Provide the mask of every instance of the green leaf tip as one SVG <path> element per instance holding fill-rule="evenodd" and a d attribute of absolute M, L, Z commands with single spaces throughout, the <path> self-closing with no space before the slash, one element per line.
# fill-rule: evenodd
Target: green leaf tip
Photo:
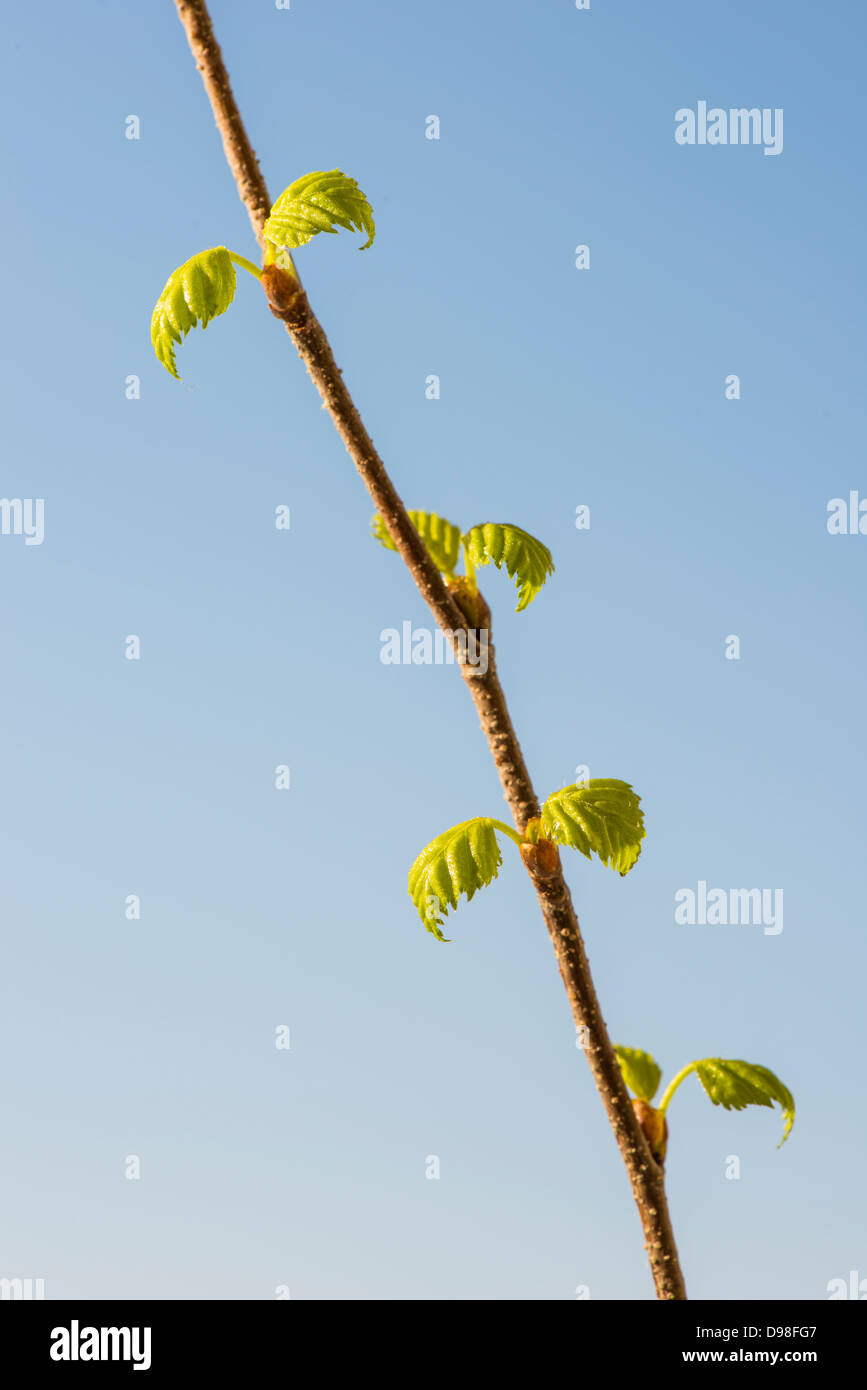
<path fill-rule="evenodd" d="M 518 586 L 519 598 L 516 611 L 522 611 L 534 598 L 554 568 L 550 551 L 538 540 L 521 529 L 510 524 L 486 523 L 472 528 L 463 536 L 455 525 L 433 513 L 412 510 L 408 514 L 437 567 L 448 580 L 454 580 L 462 546 L 466 559 L 466 580 L 476 593 L 475 567 L 491 564 L 504 569 Z M 371 523 L 373 536 L 387 549 L 397 550 L 381 518 L 376 514 Z"/>
<path fill-rule="evenodd" d="M 180 344 L 191 328 L 198 324 L 204 329 L 212 319 L 225 312 L 233 300 L 236 286 L 236 273 L 229 251 L 224 247 L 216 247 L 201 252 L 176 269 L 167 282 L 154 309 L 151 324 L 151 340 L 157 358 L 171 375 L 180 380 L 174 353 L 175 345 Z"/>
<path fill-rule="evenodd" d="M 495 823 L 491 818 L 478 817 L 456 825 L 439 836 L 426 847 L 413 863 L 408 875 L 408 891 L 426 929 L 441 941 L 447 941 L 440 929 L 447 909 L 457 907 L 461 894 L 470 900 L 476 892 L 496 878 L 502 857 L 495 831 Z"/>
<path fill-rule="evenodd" d="M 459 559 L 462 538 L 460 528 L 435 514 L 411 509 L 407 514 L 423 541 L 437 568 L 448 578 L 452 578 Z M 382 517 L 377 513 L 371 520 L 371 534 L 384 548 L 395 551 L 397 547 L 389 534 Z"/>
<path fill-rule="evenodd" d="M 588 858 L 595 852 L 602 863 L 624 877 L 638 860 L 645 835 L 644 819 L 639 797 L 628 783 L 615 779 L 591 779 L 583 784 L 572 784 L 549 796 L 540 810 L 543 835 L 559 844 L 577 849 Z"/>
<path fill-rule="evenodd" d="M 741 1110 L 752 1104 L 772 1108 L 775 1101 L 783 1112 L 783 1135 L 778 1148 L 786 1141 L 793 1127 L 795 1116 L 795 1103 L 791 1093 L 773 1072 L 762 1066 L 735 1059 L 707 1058 L 693 1064 L 701 1084 L 713 1104 L 728 1109 Z"/>
<path fill-rule="evenodd" d="M 492 564 L 505 570 L 518 586 L 518 601 L 516 612 L 525 609 L 538 593 L 554 568 L 551 553 L 543 543 L 520 528 L 511 524 L 486 523 L 472 527 L 462 538 L 470 562 L 478 567 Z"/>
<path fill-rule="evenodd" d="M 372 245 L 375 235 L 375 225 L 371 206 L 356 181 L 337 169 L 329 171 L 314 171 L 293 182 L 277 199 L 264 226 L 264 236 L 274 247 L 294 249 L 305 244 L 320 232 L 336 233 L 338 227 L 364 233 L 368 239 L 360 249 L 366 249 Z"/>
<path fill-rule="evenodd" d="M 626 1084 L 638 1099 L 650 1103 L 658 1090 L 662 1072 L 652 1055 L 642 1050 L 616 1045 L 614 1049 Z"/>

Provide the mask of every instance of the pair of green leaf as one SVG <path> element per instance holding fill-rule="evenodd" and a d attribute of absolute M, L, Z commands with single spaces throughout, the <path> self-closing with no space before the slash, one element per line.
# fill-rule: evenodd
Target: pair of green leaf
<path fill-rule="evenodd" d="M 616 779 L 593 779 L 584 784 L 567 786 L 550 796 L 541 808 L 540 820 L 533 825 L 533 834 L 578 850 L 589 859 L 594 851 L 602 862 L 624 876 L 638 860 L 645 831 L 640 801 L 630 785 Z M 448 908 L 455 909 L 462 894 L 468 899 L 497 877 L 502 858 L 496 831 L 500 831 L 519 845 L 533 843 L 533 838 L 522 839 L 510 826 L 488 817 L 477 817 L 450 828 L 427 846 L 409 869 L 408 892 L 425 926 L 438 940 L 446 941 L 440 929 Z"/>
<path fill-rule="evenodd" d="M 691 1072 L 695 1072 L 702 1086 L 712 1103 L 727 1109 L 741 1110 L 752 1104 L 772 1108 L 775 1101 L 783 1111 L 784 1128 L 780 1146 L 784 1143 L 792 1128 L 795 1116 L 795 1104 L 791 1093 L 773 1072 L 762 1066 L 735 1059 L 707 1058 L 689 1064 L 678 1073 L 669 1085 L 656 1109 L 664 1114 L 675 1091 Z M 662 1071 L 650 1053 L 618 1045 L 615 1050 L 626 1084 L 639 1100 L 651 1103 L 660 1084 Z"/>
<path fill-rule="evenodd" d="M 309 242 L 319 232 L 336 233 L 338 227 L 364 232 L 368 238 L 361 250 L 371 245 L 376 231 L 370 204 L 354 179 L 337 170 L 312 172 L 295 181 L 278 197 L 262 230 L 270 248 L 270 257 L 291 270 L 291 256 L 283 256 L 284 249 L 294 249 Z M 174 271 L 165 286 L 152 314 L 151 339 L 157 358 L 170 374 L 180 379 L 173 350 L 197 323 L 204 329 L 213 318 L 225 312 L 233 300 L 236 284 L 235 263 L 259 278 L 262 272 L 248 260 L 220 246 L 199 253 Z"/>
<path fill-rule="evenodd" d="M 543 543 L 522 529 L 511 524 L 487 523 L 475 526 L 463 534 L 453 523 L 432 513 L 412 510 L 408 514 L 438 569 L 448 580 L 453 578 L 463 547 L 468 575 L 472 575 L 475 567 L 491 564 L 502 569 L 514 580 L 518 589 L 517 612 L 525 609 L 538 593 L 554 568 L 551 553 Z M 387 549 L 397 549 L 381 517 L 376 513 L 371 522 L 372 535 Z"/>

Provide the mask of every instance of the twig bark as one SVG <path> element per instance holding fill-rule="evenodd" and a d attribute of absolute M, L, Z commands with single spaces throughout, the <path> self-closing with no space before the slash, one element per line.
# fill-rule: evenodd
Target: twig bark
<path fill-rule="evenodd" d="M 663 1171 L 654 1160 L 628 1095 L 596 995 L 576 914 L 556 847 L 546 844 L 544 852 L 526 847 L 522 856 L 535 888 L 577 1027 L 583 1030 L 587 1058 L 630 1179 L 643 1230 L 657 1297 L 668 1301 L 687 1298 L 666 1200 Z M 369 436 L 336 363 L 325 332 L 311 308 L 300 282 L 275 266 L 266 266 L 262 282 L 272 312 L 284 323 L 355 466 L 434 619 L 459 651 L 458 635 L 469 626 L 468 617 L 429 556 Z M 270 211 L 271 199 L 236 104 L 205 0 L 174 0 L 196 63 L 202 76 L 232 174 L 261 246 L 263 224 Z M 539 805 L 507 707 L 489 643 L 486 672 L 465 662 L 459 666 L 469 689 L 518 830 L 523 833 L 529 820 L 539 815 Z"/>

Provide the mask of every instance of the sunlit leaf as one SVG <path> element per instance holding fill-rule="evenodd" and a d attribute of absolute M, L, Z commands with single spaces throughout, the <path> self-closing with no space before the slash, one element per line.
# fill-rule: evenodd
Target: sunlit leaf
<path fill-rule="evenodd" d="M 509 524 L 486 523 L 471 528 L 463 538 L 470 559 L 475 566 L 494 565 L 505 570 L 518 586 L 518 602 L 516 611 L 522 611 L 532 601 L 554 569 L 551 553 L 544 544 L 519 527 Z"/>
<path fill-rule="evenodd" d="M 213 318 L 225 312 L 235 295 L 236 273 L 228 250 L 223 246 L 201 252 L 176 269 L 166 284 L 153 312 L 151 324 L 151 339 L 157 358 L 172 375 L 180 380 L 174 353 L 175 345 L 180 344 L 191 328 L 198 324 L 204 329 Z"/>
<path fill-rule="evenodd" d="M 408 887 L 411 898 L 426 928 L 440 940 L 446 940 L 440 930 L 447 908 L 455 909 L 462 894 L 471 899 L 477 890 L 491 882 L 497 875 L 502 857 L 491 818 L 479 817 L 456 825 L 439 836 L 424 849 L 414 862 L 409 872 Z"/>
<path fill-rule="evenodd" d="M 336 233 L 338 227 L 361 232 L 368 237 L 361 249 L 365 249 L 374 243 L 375 227 L 372 210 L 366 197 L 356 182 L 338 169 L 328 171 L 314 171 L 293 182 L 277 199 L 264 226 L 264 236 L 276 247 L 287 247 L 291 250 L 304 245 L 320 232 Z"/>
<path fill-rule="evenodd" d="M 645 836 L 644 821 L 639 798 L 630 785 L 617 779 L 592 779 L 582 784 L 572 784 L 549 796 L 541 808 L 541 819 L 544 836 L 560 844 L 577 849 L 589 859 L 593 851 L 603 863 L 624 876 L 634 865 L 640 854 L 642 841 Z"/>
<path fill-rule="evenodd" d="M 460 556 L 461 532 L 457 526 L 433 513 L 412 510 L 408 512 L 408 516 L 423 540 L 430 555 L 438 569 L 449 578 L 453 576 Z M 381 517 L 377 512 L 371 520 L 371 533 L 384 548 L 392 550 L 397 549 Z"/>
<path fill-rule="evenodd" d="M 649 1103 L 653 1100 L 661 1079 L 661 1069 L 650 1054 L 641 1050 L 617 1045 L 615 1051 L 626 1084 L 637 1098 Z"/>

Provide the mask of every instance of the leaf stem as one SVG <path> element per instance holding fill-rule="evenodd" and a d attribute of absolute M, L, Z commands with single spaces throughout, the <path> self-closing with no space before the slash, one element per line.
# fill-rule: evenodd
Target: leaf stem
<path fill-rule="evenodd" d="M 492 818 L 492 825 L 515 842 L 520 848 L 526 841 L 515 830 L 503 822 Z"/>
<path fill-rule="evenodd" d="M 245 269 L 259 280 L 262 278 L 262 270 L 249 260 L 237 253 L 230 251 L 228 253 L 231 260 L 237 265 Z"/>
<path fill-rule="evenodd" d="M 696 1062 L 691 1062 L 675 1075 L 671 1082 L 667 1086 L 659 1103 L 655 1108 L 660 1113 L 664 1114 L 675 1092 L 689 1074 L 696 1069 Z"/>

